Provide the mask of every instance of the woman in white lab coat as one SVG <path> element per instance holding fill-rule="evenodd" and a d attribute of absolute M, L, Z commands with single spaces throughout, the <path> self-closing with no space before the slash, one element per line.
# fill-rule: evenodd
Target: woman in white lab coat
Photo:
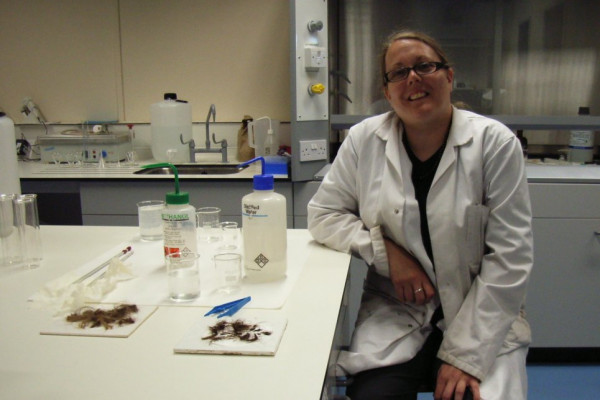
<path fill-rule="evenodd" d="M 533 260 L 530 204 L 522 150 L 516 136 L 500 122 L 452 107 L 450 98 L 454 73 L 442 50 L 433 39 L 421 33 L 404 31 L 392 36 L 384 47 L 381 61 L 385 95 L 394 111 L 366 119 L 351 129 L 329 171 L 308 207 L 308 227 L 314 239 L 330 247 L 354 253 L 364 259 L 369 267 L 360 310 L 350 349 L 340 355 L 338 364 L 345 373 L 353 376 L 355 382 L 349 390 L 351 399 L 416 399 L 417 386 L 426 382 L 431 372 L 435 399 L 462 399 L 465 393 L 476 399 L 525 399 L 527 390 L 525 362 L 531 332 L 524 316 L 525 291 Z"/>

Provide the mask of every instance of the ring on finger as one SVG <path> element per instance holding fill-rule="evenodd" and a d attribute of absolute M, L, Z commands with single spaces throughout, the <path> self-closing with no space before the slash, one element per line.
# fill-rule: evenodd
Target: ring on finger
<path fill-rule="evenodd" d="M 419 288 L 415 290 L 414 293 L 417 294 L 424 291 L 423 288 Z"/>

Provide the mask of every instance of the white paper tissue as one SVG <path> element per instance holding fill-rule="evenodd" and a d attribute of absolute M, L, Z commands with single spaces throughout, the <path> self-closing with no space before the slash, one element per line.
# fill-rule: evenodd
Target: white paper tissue
<path fill-rule="evenodd" d="M 82 275 L 74 272 L 67 274 L 48 283 L 30 298 L 35 307 L 44 308 L 48 308 L 54 311 L 55 316 L 71 313 L 82 307 L 87 303 L 99 303 L 105 295 L 109 293 L 116 288 L 119 282 L 129 280 L 135 277 L 127 265 L 117 258 L 113 258 L 103 275 L 98 278 L 92 277 L 82 282 L 74 283 Z"/>

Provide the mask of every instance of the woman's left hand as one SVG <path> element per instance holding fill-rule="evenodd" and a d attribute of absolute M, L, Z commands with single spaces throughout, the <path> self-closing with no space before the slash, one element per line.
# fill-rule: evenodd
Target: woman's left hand
<path fill-rule="evenodd" d="M 385 237 L 384 241 L 386 248 L 388 258 L 390 279 L 394 286 L 398 299 L 403 301 L 420 305 L 427 303 L 435 296 L 435 289 L 426 273 L 416 258 L 403 248 Z"/>

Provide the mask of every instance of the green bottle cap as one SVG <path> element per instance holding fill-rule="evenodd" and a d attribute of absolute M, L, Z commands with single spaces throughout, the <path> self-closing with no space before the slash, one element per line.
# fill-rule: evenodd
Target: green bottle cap
<path fill-rule="evenodd" d="M 175 205 L 188 204 L 189 202 L 189 193 L 187 192 L 182 192 L 178 193 L 174 192 L 168 192 L 166 195 L 166 203 L 169 204 Z"/>
<path fill-rule="evenodd" d="M 157 168 L 168 167 L 173 171 L 175 179 L 175 192 L 168 192 L 166 195 L 166 203 L 174 205 L 189 204 L 189 192 L 180 192 L 179 187 L 178 169 L 174 165 L 170 163 L 159 163 L 157 164 L 152 164 L 143 166 L 141 167 L 146 169 L 153 168 Z"/>

